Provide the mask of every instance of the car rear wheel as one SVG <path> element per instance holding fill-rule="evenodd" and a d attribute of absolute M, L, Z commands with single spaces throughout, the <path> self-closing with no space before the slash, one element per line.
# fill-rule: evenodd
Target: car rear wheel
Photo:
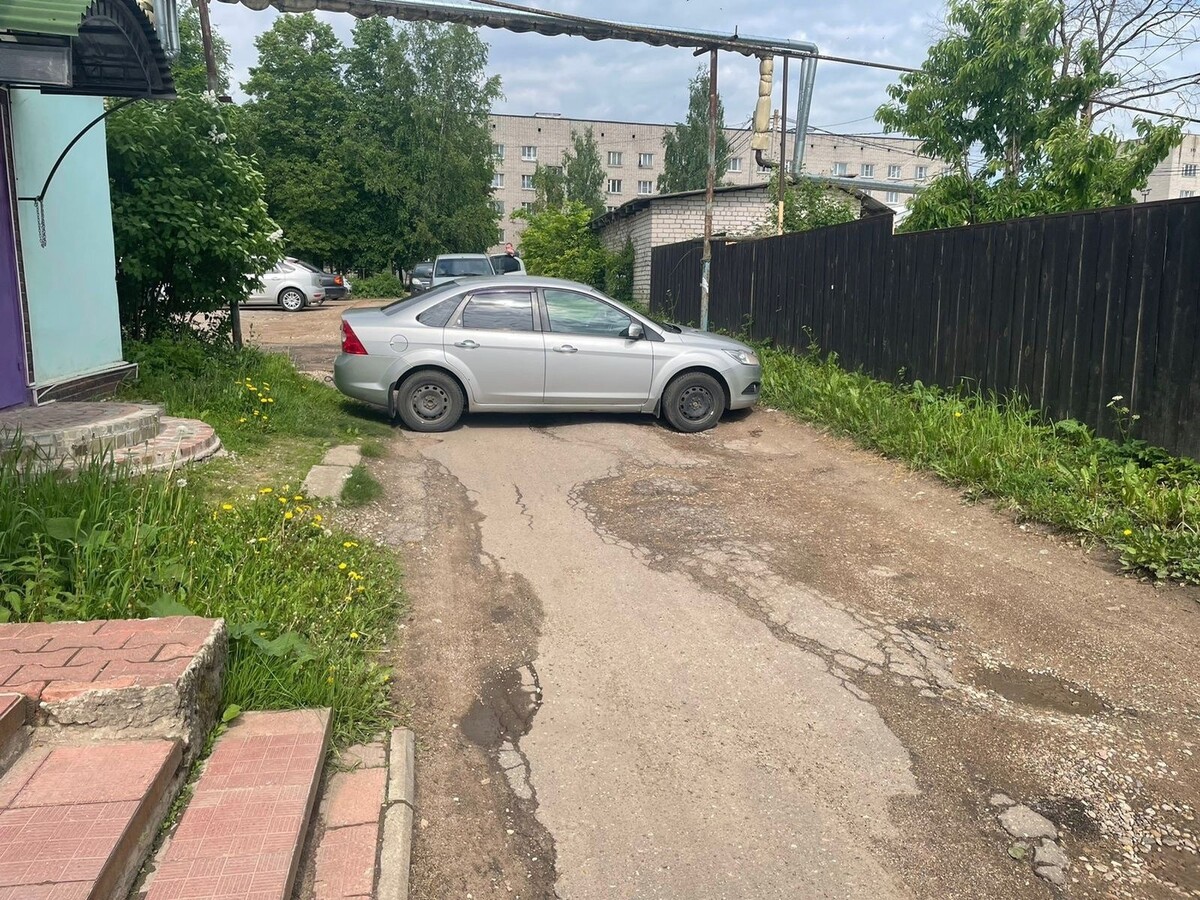
<path fill-rule="evenodd" d="M 450 429 L 458 422 L 464 410 L 465 402 L 462 390 L 454 379 L 442 371 L 428 370 L 415 373 L 404 380 L 398 390 L 396 411 L 405 426 L 414 431 L 429 433 L 442 432 Z"/>
<path fill-rule="evenodd" d="M 293 312 L 302 310 L 307 304 L 307 298 L 299 289 L 293 288 L 286 288 L 279 294 L 278 301 L 280 306 L 286 311 Z"/>
<path fill-rule="evenodd" d="M 724 392 L 719 382 L 712 376 L 702 372 L 688 372 L 676 377 L 665 389 L 662 401 L 663 415 L 674 428 L 682 432 L 693 433 L 710 429 L 717 424 L 725 409 Z"/>

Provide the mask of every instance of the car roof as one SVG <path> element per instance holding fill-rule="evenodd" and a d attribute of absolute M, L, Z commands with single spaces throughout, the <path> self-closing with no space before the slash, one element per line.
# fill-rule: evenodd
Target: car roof
<path fill-rule="evenodd" d="M 472 259 L 488 259 L 488 255 L 483 253 L 448 253 L 446 254 L 439 254 L 437 259 L 459 259 L 463 258 Z"/>
<path fill-rule="evenodd" d="M 505 275 L 483 276 L 471 277 L 469 281 L 459 282 L 465 287 L 473 291 L 488 287 L 511 287 L 515 285 L 521 285 L 528 288 L 547 287 L 557 287 L 593 293 L 599 293 L 596 289 L 586 284 L 555 277 L 529 275 L 522 273 L 512 273 Z"/>

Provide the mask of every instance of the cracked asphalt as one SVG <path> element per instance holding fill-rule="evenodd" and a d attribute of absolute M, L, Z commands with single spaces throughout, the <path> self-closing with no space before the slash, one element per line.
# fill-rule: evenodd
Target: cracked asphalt
<path fill-rule="evenodd" d="M 1200 786 L 1194 754 L 1200 750 L 1200 590 L 1141 584 L 1119 576 L 1111 559 L 984 505 L 967 505 L 954 490 L 771 411 L 727 418 L 715 431 L 686 437 L 640 417 L 470 416 L 455 431 L 430 437 L 397 431 L 385 458 L 368 462 L 386 493 L 375 505 L 339 515 L 395 548 L 405 562 L 412 612 L 397 641 L 396 698 L 418 735 L 417 816 L 411 896 L 418 898 L 853 898 L 1200 897 L 1195 814 Z M 1062 888 L 1046 883 L 999 823 L 998 792 L 1050 818 L 1068 862 Z"/>

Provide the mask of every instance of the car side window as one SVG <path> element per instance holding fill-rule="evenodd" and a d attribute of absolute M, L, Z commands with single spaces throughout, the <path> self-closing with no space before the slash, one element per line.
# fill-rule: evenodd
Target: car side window
<path fill-rule="evenodd" d="M 532 296 L 529 292 L 487 292 L 473 295 L 468 301 L 458 322 L 463 328 L 476 329 L 518 331 L 534 331 Z"/>
<path fill-rule="evenodd" d="M 445 327 L 461 302 L 461 295 L 456 295 L 441 301 L 418 315 L 416 321 L 431 327 Z"/>
<path fill-rule="evenodd" d="M 632 319 L 621 311 L 595 298 L 576 292 L 558 289 L 545 289 L 543 293 L 549 317 L 551 332 L 559 333 L 617 337 L 626 337 Z"/>

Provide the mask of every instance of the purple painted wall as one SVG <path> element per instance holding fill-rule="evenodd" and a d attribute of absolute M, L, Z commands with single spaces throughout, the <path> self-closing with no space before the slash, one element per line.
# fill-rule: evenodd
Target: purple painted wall
<path fill-rule="evenodd" d="M 7 97 L 0 92 L 0 409 L 25 403 L 28 399 L 23 327 L 14 228 L 15 213 L 9 171 L 10 137 L 8 132 Z"/>

